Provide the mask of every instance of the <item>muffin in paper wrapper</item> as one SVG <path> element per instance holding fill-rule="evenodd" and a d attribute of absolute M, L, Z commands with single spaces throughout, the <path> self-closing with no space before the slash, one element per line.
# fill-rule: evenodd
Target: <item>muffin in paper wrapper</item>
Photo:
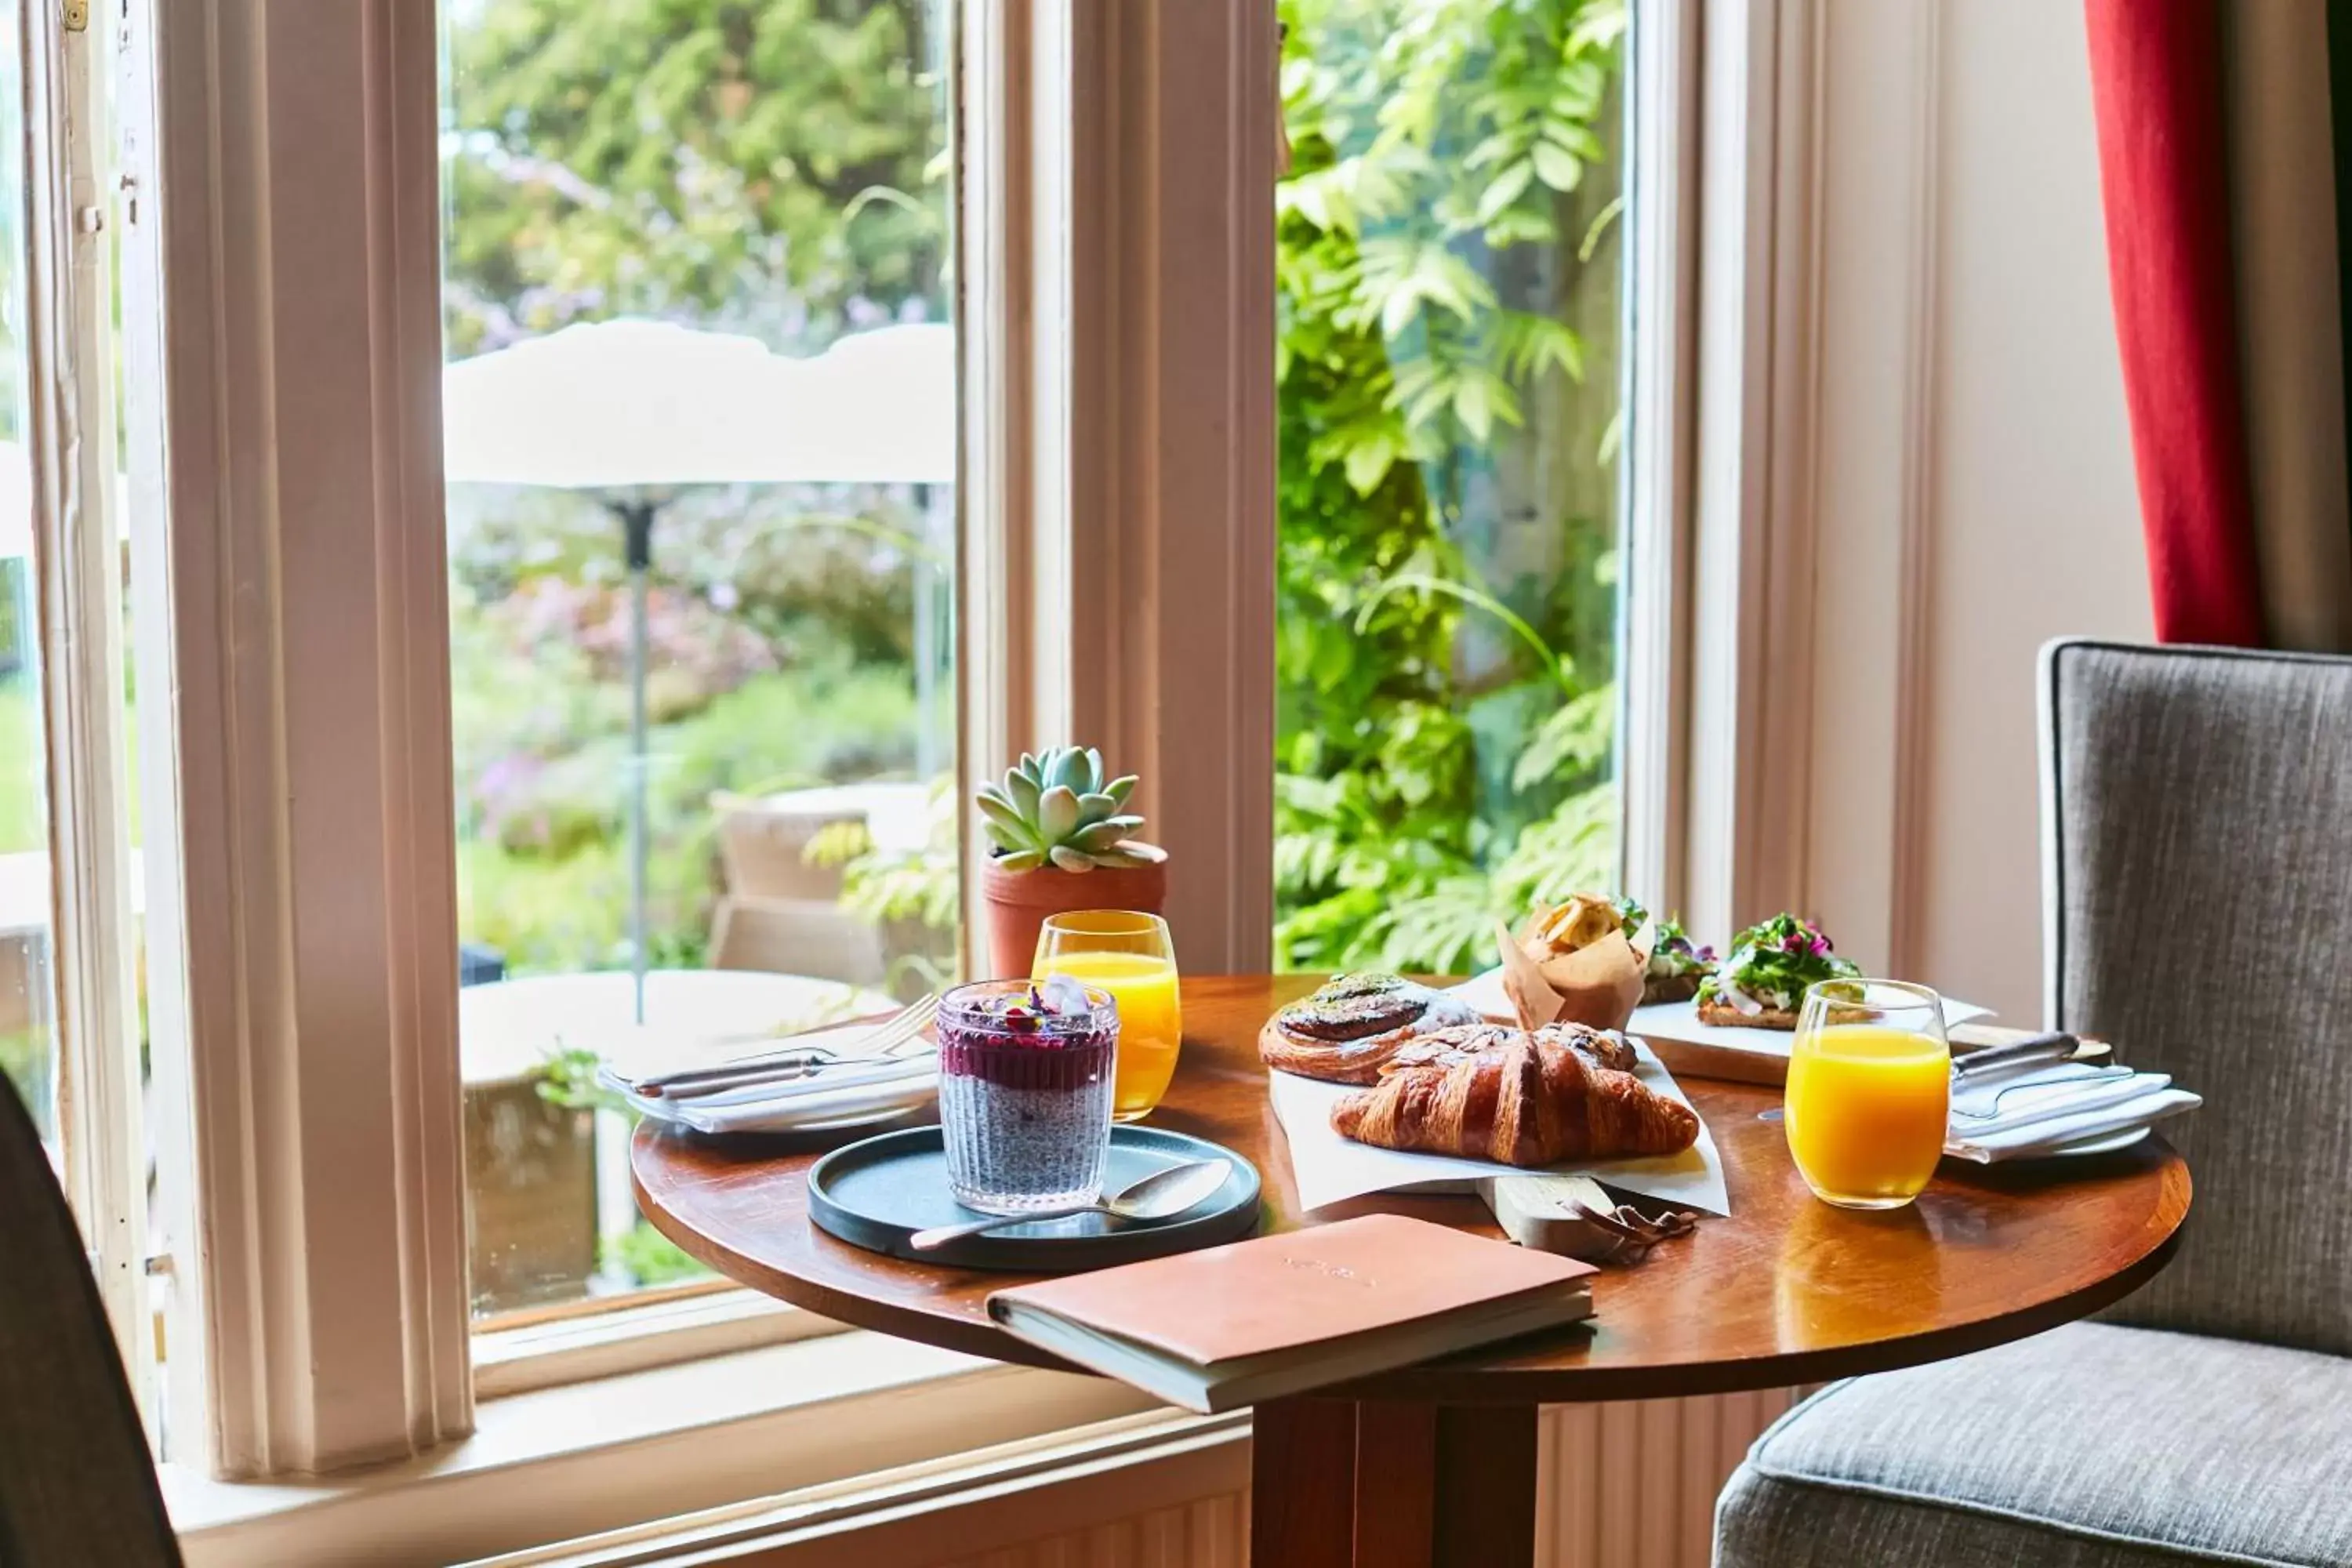
<path fill-rule="evenodd" d="M 1646 959 L 1619 929 L 1570 952 L 1555 952 L 1538 939 L 1515 940 L 1498 921 L 1496 931 L 1502 965 L 1501 984 L 1525 1029 L 1565 1020 L 1600 1029 L 1622 1030 L 1642 999 Z"/>

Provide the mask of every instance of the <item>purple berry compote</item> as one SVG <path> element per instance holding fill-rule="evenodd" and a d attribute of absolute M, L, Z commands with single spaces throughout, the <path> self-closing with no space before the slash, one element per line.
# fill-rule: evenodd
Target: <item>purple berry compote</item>
<path fill-rule="evenodd" d="M 1076 1206 L 1097 1201 L 1108 1144 L 1118 1025 L 1115 1002 L 1108 993 L 1059 975 L 1039 986 L 1015 980 L 978 982 L 947 992 L 938 1016 L 940 1110 L 951 1191 L 959 1203 L 982 1212 L 1013 1214 Z"/>

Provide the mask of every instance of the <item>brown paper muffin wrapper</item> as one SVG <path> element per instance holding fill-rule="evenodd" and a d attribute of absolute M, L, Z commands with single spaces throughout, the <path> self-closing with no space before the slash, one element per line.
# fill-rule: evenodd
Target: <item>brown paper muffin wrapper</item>
<path fill-rule="evenodd" d="M 1570 952 L 1555 954 L 1532 950 L 1511 938 L 1507 929 L 1497 922 L 1496 932 L 1504 991 L 1511 1000 L 1523 1028 L 1532 1029 L 1554 1022 L 1572 1022 L 1596 1028 L 1622 1030 L 1642 999 L 1645 961 L 1620 931 Z"/>

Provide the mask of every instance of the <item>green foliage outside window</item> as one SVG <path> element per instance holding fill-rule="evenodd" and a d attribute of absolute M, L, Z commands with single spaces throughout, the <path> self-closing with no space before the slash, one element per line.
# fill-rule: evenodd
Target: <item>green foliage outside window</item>
<path fill-rule="evenodd" d="M 754 334 L 788 352 L 809 352 L 848 329 L 895 320 L 907 300 L 943 302 L 949 244 L 944 211 L 943 42 L 927 0 L 466 0 L 453 9 L 447 296 L 453 355 L 584 320 L 625 314 L 659 315 Z"/>
<path fill-rule="evenodd" d="M 1492 919 L 1517 915 L 1538 895 L 1614 883 L 1615 797 L 1608 778 L 1613 720 L 1615 528 L 1612 509 L 1555 510 L 1554 491 L 1516 478 L 1534 451 L 1605 481 L 1608 418 L 1562 416 L 1560 390 L 1587 377 L 1588 344 L 1561 308 L 1596 288 L 1614 300 L 1612 132 L 1625 14 L 1622 0 L 1285 0 L 1284 104 L 1295 163 L 1279 189 L 1280 590 L 1276 960 L 1283 968 L 1389 967 L 1458 973 L 1488 961 Z M 1501 580 L 1498 513 L 1517 503 L 1518 534 L 1552 542 L 1548 569 Z"/>

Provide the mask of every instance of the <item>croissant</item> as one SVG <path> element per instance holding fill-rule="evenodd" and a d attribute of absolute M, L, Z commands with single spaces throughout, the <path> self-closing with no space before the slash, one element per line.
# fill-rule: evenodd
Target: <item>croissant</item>
<path fill-rule="evenodd" d="M 1408 1068 L 1433 1066 L 1448 1067 L 1520 1038 L 1531 1038 L 1539 1047 L 1564 1046 L 1583 1055 L 1591 1065 L 1622 1072 L 1633 1072 L 1639 1059 L 1632 1045 L 1622 1032 L 1595 1029 L 1577 1023 L 1554 1023 L 1528 1031 L 1483 1021 L 1474 1024 L 1423 1029 L 1402 1046 L 1378 1070 L 1382 1077 Z"/>
<path fill-rule="evenodd" d="M 1699 1120 L 1689 1108 L 1653 1090 L 1633 1075 L 1591 1066 L 1576 1049 L 1521 1035 L 1464 1060 L 1394 1070 L 1375 1087 L 1349 1094 L 1333 1107 L 1330 1122 L 1341 1135 L 1380 1147 L 1491 1160 L 1518 1167 L 1541 1167 L 1567 1160 L 1666 1155 L 1689 1148 L 1698 1138 Z"/>

